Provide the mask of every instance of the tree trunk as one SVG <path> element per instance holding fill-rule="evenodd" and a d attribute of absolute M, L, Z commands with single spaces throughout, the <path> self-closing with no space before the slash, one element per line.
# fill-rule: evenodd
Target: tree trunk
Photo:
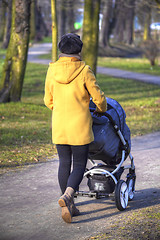
<path fill-rule="evenodd" d="M 56 0 L 51 0 L 51 7 L 52 23 L 52 61 L 55 62 L 57 60 L 58 56 L 57 43 L 58 45 L 58 32 L 57 21 L 56 6 Z"/>
<path fill-rule="evenodd" d="M 143 40 L 145 41 L 151 39 L 151 33 L 150 29 L 151 19 L 151 7 L 150 6 L 146 6 L 145 20 L 144 27 Z"/>
<path fill-rule="evenodd" d="M 99 20 L 100 4 L 100 0 L 85 0 L 84 12 L 83 29 L 83 46 L 82 55 L 83 59 L 91 68 L 96 75 L 97 58 L 98 52 L 98 47 L 99 27 Z"/>
<path fill-rule="evenodd" d="M 29 31 L 30 9 L 30 5 L 31 1 L 29 0 L 12 0 L 12 18 L 11 35 L 9 45 L 7 50 L 6 57 L 3 68 L 2 77 L 0 84 L 0 102 L 8 102 L 12 101 L 15 102 L 20 101 L 21 97 L 22 90 L 25 71 L 26 66 L 28 46 L 29 40 Z"/>
<path fill-rule="evenodd" d="M 0 30 L 0 41 L 4 40 L 3 39 L 5 28 L 5 22 L 6 16 L 5 18 L 6 12 L 6 4 L 2 1 L 0 1 L 0 27 L 1 25 Z"/>
<path fill-rule="evenodd" d="M 70 0 L 68 1 L 67 12 L 68 22 L 67 23 L 68 27 L 67 25 L 68 32 L 74 32 L 74 24 L 75 20 L 74 7 L 75 1 L 74 0 Z"/>
<path fill-rule="evenodd" d="M 36 23 L 36 38 L 35 36 L 36 41 L 41 41 L 43 37 L 44 36 L 48 36 L 48 34 L 49 32 L 45 22 L 44 19 L 42 12 L 42 7 L 37 5 L 37 0 L 35 3 L 35 9 L 36 19 L 35 17 Z"/>
<path fill-rule="evenodd" d="M 67 13 L 66 9 L 65 0 L 61 0 L 60 3 L 60 12 L 59 17 L 60 15 L 59 22 L 59 27 L 60 25 L 59 33 L 60 37 L 59 35 L 60 39 L 65 33 L 66 35 L 66 29 L 67 17 Z"/>
<path fill-rule="evenodd" d="M 160 7 L 160 0 L 155 0 L 158 6 L 159 9 Z"/>
<path fill-rule="evenodd" d="M 126 1 L 126 29 L 125 34 L 126 38 L 125 41 L 126 43 L 131 45 L 133 42 L 133 37 L 134 27 L 134 23 L 135 7 L 135 0 L 130 0 Z"/>
<path fill-rule="evenodd" d="M 34 40 L 36 36 L 36 1 L 38 0 L 31 0 L 31 9 L 30 24 L 30 40 Z"/>
<path fill-rule="evenodd" d="M 113 5 L 113 0 L 108 0 L 105 4 L 103 11 L 102 29 L 101 32 L 101 43 L 103 47 L 109 46 L 109 39 L 111 31 L 111 26 L 113 14 L 113 10 L 112 3 Z"/>
<path fill-rule="evenodd" d="M 117 4 L 116 17 L 116 21 L 114 33 L 114 37 L 116 42 L 120 43 L 124 41 L 124 37 L 125 25 L 125 19 L 126 15 L 124 3 L 124 0 L 117 0 Z"/>
<path fill-rule="evenodd" d="M 8 0 L 7 10 L 7 14 L 5 28 L 3 42 L 3 48 L 7 48 L 10 40 L 11 25 L 12 11 L 12 0 Z"/>

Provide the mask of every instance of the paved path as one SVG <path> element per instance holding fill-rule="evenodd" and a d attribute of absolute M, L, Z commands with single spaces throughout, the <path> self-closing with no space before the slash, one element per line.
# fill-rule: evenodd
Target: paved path
<path fill-rule="evenodd" d="M 113 68 L 107 68 L 98 66 L 97 68 L 97 72 L 103 74 L 109 75 L 115 77 L 115 78 L 119 78 L 130 79 L 144 82 L 149 83 L 160 85 L 160 76 L 156 76 L 147 74 L 132 72 L 124 70 L 117 69 Z"/>
<path fill-rule="evenodd" d="M 101 232 L 105 232 L 119 220 L 125 218 L 125 214 L 128 215 L 137 209 L 140 209 L 149 206 L 153 206 L 160 203 L 160 167 L 159 163 L 160 157 L 160 132 L 154 133 L 132 139 L 132 151 L 135 161 L 137 178 L 136 185 L 136 192 L 134 200 L 130 202 L 126 210 L 122 212 L 118 211 L 115 206 L 115 202 L 110 199 L 97 199 L 85 197 L 78 197 L 76 201 L 77 205 L 83 215 L 73 218 L 73 224 L 67 224 L 62 221 L 59 207 L 57 201 L 60 195 L 57 180 L 57 175 L 58 161 L 56 157 L 50 162 L 29 166 L 17 171 L 4 174 L 0 176 L 0 191 L 1 195 L 0 202 L 0 240 L 57 240 L 88 239 L 89 236 L 94 236 Z M 87 189 L 86 180 L 84 179 L 81 185 L 80 189 Z"/>
<path fill-rule="evenodd" d="M 111 76 L 119 78 L 131 79 L 144 82 L 149 83 L 160 85 L 160 76 L 148 75 L 150 74 L 137 73 L 123 70 L 112 68 L 107 68 L 98 66 L 97 69 L 97 73 L 105 74 Z M 50 60 L 40 59 L 38 59 L 38 55 L 42 55 L 48 53 L 50 50 L 51 52 L 52 44 L 50 43 L 45 43 L 43 44 L 36 44 L 32 47 L 29 49 L 28 60 L 28 61 L 36 63 L 45 64 L 49 64 Z"/>

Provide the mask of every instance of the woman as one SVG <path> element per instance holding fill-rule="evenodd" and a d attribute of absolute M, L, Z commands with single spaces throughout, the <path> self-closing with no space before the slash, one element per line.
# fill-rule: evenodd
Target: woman
<path fill-rule="evenodd" d="M 95 114 L 101 113 L 106 111 L 106 99 L 103 92 L 100 89 L 97 83 L 94 75 L 89 66 L 86 65 L 81 59 L 80 54 L 83 44 L 78 35 L 72 33 L 68 33 L 62 37 L 58 45 L 60 52 L 59 60 L 54 63 L 50 63 L 46 77 L 44 102 L 47 107 L 52 110 L 52 140 L 56 145 L 59 158 L 59 163 L 58 178 L 60 187 L 63 195 L 59 199 L 59 204 L 62 209 L 62 217 L 64 221 L 70 223 L 72 220 L 72 216 L 80 214 L 78 210 L 75 206 L 73 200 L 74 194 L 81 183 L 87 162 L 89 148 L 89 144 L 94 140 L 92 129 L 92 118 L 89 110 L 90 96 L 97 107 Z M 71 172 L 71 169 L 72 160 L 73 162 L 73 168 Z"/>

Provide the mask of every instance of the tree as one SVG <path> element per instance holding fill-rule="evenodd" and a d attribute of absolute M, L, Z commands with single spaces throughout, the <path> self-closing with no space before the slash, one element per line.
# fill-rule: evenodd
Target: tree
<path fill-rule="evenodd" d="M 31 0 L 31 9 L 30 24 L 30 39 L 33 40 L 35 39 L 36 35 L 36 0 Z"/>
<path fill-rule="evenodd" d="M 109 40 L 111 32 L 113 25 L 114 17 L 113 15 L 114 11 L 113 4 L 113 0 L 109 0 L 104 2 L 103 12 L 102 29 L 100 35 L 101 35 L 100 40 L 101 43 L 103 47 L 109 46 Z"/>
<path fill-rule="evenodd" d="M 59 35 L 60 39 L 64 34 L 71 32 L 74 32 L 74 22 L 75 18 L 74 14 L 74 10 L 76 2 L 77 1 L 71 0 L 60 0 L 58 3 L 58 13 L 59 19 L 58 17 L 59 27 Z"/>
<path fill-rule="evenodd" d="M 5 27 L 4 31 L 3 44 L 3 48 L 7 48 L 9 43 L 10 38 L 11 26 L 12 9 L 12 0 L 7 0 L 9 1 L 5 1 L 6 7 L 7 5 L 6 12 Z"/>
<path fill-rule="evenodd" d="M 100 4 L 100 0 L 85 0 L 84 12 L 83 27 L 83 39 L 82 37 L 83 43 L 83 48 L 82 53 L 83 59 L 91 68 L 94 72 L 96 74 L 97 59 L 98 49 L 99 28 L 99 20 Z"/>
<path fill-rule="evenodd" d="M 23 83 L 26 66 L 27 55 L 29 39 L 29 32 L 30 10 L 30 5 L 31 1 L 29 0 L 13 0 L 12 3 L 12 16 L 11 35 L 9 45 L 7 51 L 5 60 L 3 68 L 2 77 L 0 84 L 0 102 L 7 102 L 14 101 L 12 102 L 20 101 L 21 97 Z"/>
<path fill-rule="evenodd" d="M 155 0 L 158 5 L 159 9 L 160 7 L 160 0 Z"/>
<path fill-rule="evenodd" d="M 126 35 L 125 41 L 127 44 L 131 44 L 133 43 L 133 39 L 134 25 L 135 8 L 135 1 L 137 0 L 127 0 L 125 3 L 126 10 L 126 14 L 125 29 L 125 37 Z"/>
<path fill-rule="evenodd" d="M 6 16 L 5 18 L 6 12 L 6 3 L 4 1 L 0 1 L 0 27 L 1 25 L 0 30 L 0 41 L 4 40 L 3 39 L 5 28 L 5 22 Z"/>
<path fill-rule="evenodd" d="M 60 11 L 59 16 L 59 32 L 60 38 L 66 33 L 66 29 L 67 17 L 66 5 L 66 1 L 64 0 L 60 0 L 60 4 L 59 11 Z"/>
<path fill-rule="evenodd" d="M 143 40 L 145 41 L 151 39 L 151 33 L 150 29 L 151 21 L 151 6 L 148 4 L 147 4 L 144 6 L 145 10 L 145 18 L 144 29 Z"/>
<path fill-rule="evenodd" d="M 125 17 L 126 19 L 125 12 L 125 5 L 124 0 L 117 0 L 116 2 L 117 6 L 116 13 L 116 20 L 114 32 L 114 40 L 119 43 L 122 43 L 124 39 L 125 22 Z"/>
<path fill-rule="evenodd" d="M 55 62 L 57 60 L 58 56 L 57 44 L 58 42 L 58 32 L 57 21 L 56 6 L 56 0 L 51 0 L 51 7 L 52 23 L 52 61 Z"/>
<path fill-rule="evenodd" d="M 67 32 L 72 32 L 76 29 L 74 29 L 74 24 L 75 18 L 74 13 L 75 1 L 73 0 L 69 0 L 68 2 L 67 11 L 67 15 L 68 19 L 67 24 Z"/>
<path fill-rule="evenodd" d="M 143 32 L 143 39 L 141 40 L 148 41 L 151 39 L 151 36 L 152 38 L 150 26 L 152 21 L 154 21 L 154 17 L 153 14 L 158 13 L 158 8 L 156 2 L 157 1 L 149 0 L 140 0 L 136 2 L 136 15 L 141 26 L 142 26 Z"/>

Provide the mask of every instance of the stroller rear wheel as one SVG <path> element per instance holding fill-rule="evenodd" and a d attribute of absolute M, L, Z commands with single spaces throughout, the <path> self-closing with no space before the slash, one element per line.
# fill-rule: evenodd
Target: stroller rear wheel
<path fill-rule="evenodd" d="M 116 207 L 119 208 L 117 209 L 121 211 L 125 210 L 128 204 L 128 187 L 125 181 L 123 180 L 119 180 L 115 188 L 115 197 Z"/>

